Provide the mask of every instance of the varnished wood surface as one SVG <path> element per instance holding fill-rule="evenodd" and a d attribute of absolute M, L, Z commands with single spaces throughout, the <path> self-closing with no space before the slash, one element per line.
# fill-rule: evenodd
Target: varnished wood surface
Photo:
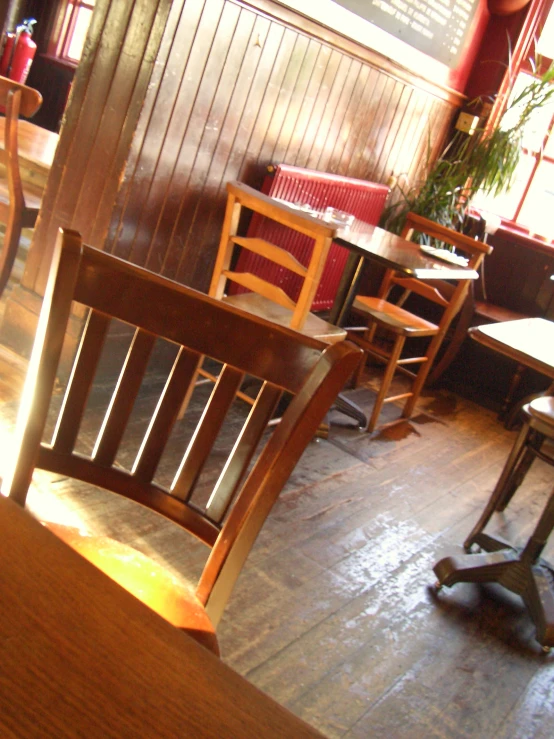
<path fill-rule="evenodd" d="M 458 585 L 435 596 L 432 567 L 441 557 L 462 552 L 462 543 L 476 522 L 494 486 L 515 437 L 496 419 L 496 414 L 446 390 L 425 390 L 412 419 L 371 435 L 360 433 L 352 421 L 333 411 L 329 439 L 312 442 L 279 499 L 247 563 L 219 631 L 223 661 L 332 739 L 366 739 L 373 737 L 403 739 L 551 739 L 554 705 L 552 700 L 553 660 L 540 654 L 529 617 L 520 601 L 488 587 Z M 81 484 L 38 473 L 28 503 L 34 514 L 89 529 L 94 533 L 120 536 L 179 575 L 194 581 L 204 546 L 183 547 L 175 529 L 153 514 Z M 552 468 L 537 461 L 505 514 L 494 517 L 492 531 L 515 543 L 522 543 L 552 487 Z M 0 353 L 0 434 L 6 449 L 17 406 L 22 370 Z M 162 387 L 154 371 L 137 405 L 137 424 L 147 417 Z M 375 396 L 376 380 L 366 380 L 359 389 L 346 393 L 369 414 Z M 107 391 L 99 387 L 94 398 L 100 423 Z M 390 403 L 382 412 L 388 421 L 398 418 L 400 407 Z"/>
<path fill-rule="evenodd" d="M 52 165 L 59 139 L 59 135 L 55 133 L 36 125 L 30 121 L 20 119 L 18 126 L 18 135 L 20 166 L 43 176 L 48 174 Z M 0 140 L 3 142 L 5 118 L 0 117 Z"/>
<path fill-rule="evenodd" d="M 183 528 L 181 532 L 206 543 L 205 564 L 192 595 L 124 548 L 100 538 L 80 542 L 89 532 L 64 534 L 61 538 L 170 622 L 206 643 L 205 634 L 219 654 L 213 635 L 242 568 L 274 502 L 339 392 L 358 365 L 362 352 L 344 341 L 332 346 L 263 320 L 82 243 L 78 233 L 63 229 L 58 240 L 17 422 L 17 442 L 12 465 L 0 491 L 24 507 L 34 471 L 40 469 L 91 484 L 147 507 Z M 96 439 L 90 436 L 88 399 L 94 387 L 108 380 L 105 372 L 99 371 L 106 338 L 122 321 L 134 332 L 130 344 L 111 374 L 118 379 Z M 168 358 L 164 387 L 137 449 L 126 442 L 135 404 L 157 342 Z M 60 360 L 73 303 L 89 309 L 74 363 L 67 369 Z M 190 437 L 179 458 L 166 467 L 167 451 L 175 442 L 177 414 L 185 399 L 193 396 L 200 405 L 200 414 L 185 414 L 181 427 Z M 197 395 L 195 379 L 200 361 L 223 365 L 213 392 Z M 252 411 L 234 412 L 233 401 L 246 375 L 255 378 L 258 390 L 252 388 Z M 273 434 L 265 433 L 283 391 L 293 394 Z M 219 435 L 230 427 L 237 433 L 237 441 L 225 454 L 219 445 Z M 56 396 L 56 383 L 63 375 L 70 375 L 60 411 Z M 57 418 L 53 437 L 46 432 L 49 410 Z"/>
<path fill-rule="evenodd" d="M 486 261 L 485 280 L 487 299 L 496 305 L 510 309 L 524 315 L 554 318 L 554 282 L 550 278 L 554 273 L 554 246 L 534 240 L 502 228 L 489 237 L 488 241 L 495 249 Z"/>
<path fill-rule="evenodd" d="M 458 266 L 430 256 L 420 249 L 419 245 L 400 236 L 356 219 L 351 227 L 339 230 L 335 238 L 337 242 L 349 249 L 350 254 L 341 278 L 330 316 L 330 321 L 339 325 L 344 325 L 350 307 L 355 297 L 364 259 L 374 262 L 388 269 L 394 269 L 410 277 L 422 280 L 452 280 L 475 279 L 479 276 L 474 269 Z"/>
<path fill-rule="evenodd" d="M 358 256 L 368 258 L 383 266 L 401 271 L 407 275 L 419 279 L 476 279 L 478 275 L 474 270 L 431 257 L 416 244 L 388 231 L 356 219 L 350 228 L 339 230 L 335 240 Z"/>
<path fill-rule="evenodd" d="M 525 318 L 518 320 L 486 325 L 470 328 L 469 333 L 476 341 L 549 377 L 554 379 L 554 322 L 539 318 Z"/>
<path fill-rule="evenodd" d="M 210 295 L 273 322 L 290 327 L 306 335 L 334 343 L 346 339 L 346 331 L 329 323 L 310 312 L 325 267 L 336 229 L 322 219 L 293 208 L 287 203 L 268 196 L 240 182 L 231 182 L 227 184 L 228 198 L 219 247 L 209 289 Z M 269 265 L 280 265 L 293 270 L 300 278 L 297 283 L 298 292 L 295 297 L 286 292 L 280 282 L 264 272 L 257 273 L 233 264 L 235 246 L 239 246 L 243 254 L 258 254 Z M 237 236 L 246 213 L 250 218 L 265 219 L 270 241 L 257 238 L 248 238 Z M 307 263 L 303 265 L 291 256 L 287 248 L 279 245 L 282 238 L 287 239 L 291 234 L 293 239 L 300 235 L 307 237 L 308 245 Z M 227 297 L 228 287 L 234 284 L 246 288 L 246 292 Z M 282 226 L 284 231 L 276 231 Z"/>
<path fill-rule="evenodd" d="M 2 609 L 0 624 L 0 733 L 4 738 L 61 737 L 205 737 L 237 739 L 241 737 L 316 737 L 321 735 L 269 699 L 202 647 L 160 618 L 69 548 L 14 503 L 0 496 L 0 586 Z"/>
<path fill-rule="evenodd" d="M 102 247 L 132 140 L 170 10 L 171 0 L 157 0 L 138 6 L 131 0 L 97 0 L 85 51 L 75 75 L 69 104 L 65 112 L 55 164 L 52 168 L 41 211 L 41 216 L 30 251 L 22 281 L 25 287 L 43 295 L 59 226 L 72 227 L 80 231 L 87 243 Z"/>

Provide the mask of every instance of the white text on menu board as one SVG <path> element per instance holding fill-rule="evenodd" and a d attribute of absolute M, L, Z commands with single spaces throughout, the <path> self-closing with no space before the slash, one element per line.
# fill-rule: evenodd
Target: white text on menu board
<path fill-rule="evenodd" d="M 465 30 L 471 16 L 472 6 L 468 0 L 456 0 L 452 3 L 446 0 L 371 0 L 373 6 L 429 41 L 435 37 L 435 30 L 450 28 L 453 33 L 448 35 L 449 47 L 448 51 L 452 54 L 456 54 L 463 39 Z"/>

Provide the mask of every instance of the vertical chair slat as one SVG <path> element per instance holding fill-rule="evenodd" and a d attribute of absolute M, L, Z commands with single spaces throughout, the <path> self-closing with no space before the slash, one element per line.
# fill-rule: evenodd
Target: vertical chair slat
<path fill-rule="evenodd" d="M 73 448 L 78 434 L 80 422 L 82 418 L 93 382 L 101 351 L 111 320 L 108 316 L 90 310 L 81 340 L 54 433 L 52 445 L 59 452 L 70 452 Z"/>
<path fill-rule="evenodd" d="M 142 483 L 148 483 L 152 481 L 179 411 L 184 396 L 196 376 L 198 366 L 201 358 L 200 354 L 182 347 L 179 351 L 165 385 L 136 458 L 132 471 L 133 476 Z"/>
<path fill-rule="evenodd" d="M 189 500 L 197 480 L 211 451 L 214 442 L 222 426 L 229 408 L 233 402 L 244 377 L 243 373 L 229 366 L 225 365 L 219 376 L 211 395 L 177 472 L 171 487 L 172 494 L 182 500 Z"/>
<path fill-rule="evenodd" d="M 266 383 L 262 388 L 221 473 L 214 487 L 206 508 L 206 515 L 215 522 L 221 522 L 239 487 L 258 444 L 277 405 L 282 392 L 277 388 Z"/>
<path fill-rule="evenodd" d="M 92 456 L 98 464 L 109 466 L 113 464 L 118 449 L 130 416 L 157 337 L 151 334 L 138 330 L 135 333 L 107 411 L 93 451 Z"/>

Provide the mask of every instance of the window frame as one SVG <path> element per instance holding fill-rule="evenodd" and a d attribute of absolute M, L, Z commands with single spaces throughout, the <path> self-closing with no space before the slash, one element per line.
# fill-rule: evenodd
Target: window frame
<path fill-rule="evenodd" d="M 524 73 L 537 77 L 546 71 L 554 59 L 554 48 L 552 59 L 543 56 L 537 69 L 533 69 L 529 59 L 534 57 L 534 46 L 541 33 L 550 12 L 554 13 L 554 0 L 533 0 L 517 46 L 514 50 L 511 60 L 511 69 L 506 72 L 488 120 L 487 126 L 489 130 L 497 126 L 505 110 L 514 84 L 519 74 Z M 544 149 L 549 138 L 554 136 L 554 114 L 544 130 L 542 145 L 534 152 L 522 147 L 522 155 L 533 157 L 535 161 L 527 179 L 526 184 L 511 218 L 498 213 L 495 214 L 508 229 L 521 233 L 532 238 L 536 236 L 529 227 L 517 222 L 534 179 L 537 173 L 540 163 L 544 161 L 554 166 L 554 154 L 545 156 Z M 486 206 L 478 206 L 473 210 L 482 211 L 487 210 Z M 554 242 L 554 238 L 546 240 Z M 543 240 L 547 237 L 539 237 Z"/>
<path fill-rule="evenodd" d="M 59 4 L 56 14 L 53 32 L 50 37 L 48 45 L 47 55 L 65 64 L 76 67 L 79 63 L 80 59 L 76 59 L 68 55 L 68 51 L 70 47 L 77 22 L 78 15 L 81 8 L 85 8 L 90 10 L 94 10 L 95 4 L 95 0 L 62 0 Z"/>

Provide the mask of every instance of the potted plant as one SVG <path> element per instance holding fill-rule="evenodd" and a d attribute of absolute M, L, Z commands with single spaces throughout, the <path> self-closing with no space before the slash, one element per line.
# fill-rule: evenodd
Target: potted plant
<path fill-rule="evenodd" d="M 500 120 L 499 125 L 492 129 L 486 125 L 478 126 L 472 135 L 456 130 L 449 144 L 435 161 L 427 161 L 423 180 L 406 189 L 397 184 L 392 204 L 385 209 L 380 224 L 388 230 L 397 233 L 401 231 L 407 213 L 411 211 L 456 230 L 461 229 L 467 210 L 477 193 L 495 196 L 507 191 L 512 185 L 521 150 L 523 137 L 534 113 L 554 97 L 554 62 L 544 74 L 535 78 L 512 96 Z M 476 100 L 473 105 L 477 105 L 482 101 Z"/>

